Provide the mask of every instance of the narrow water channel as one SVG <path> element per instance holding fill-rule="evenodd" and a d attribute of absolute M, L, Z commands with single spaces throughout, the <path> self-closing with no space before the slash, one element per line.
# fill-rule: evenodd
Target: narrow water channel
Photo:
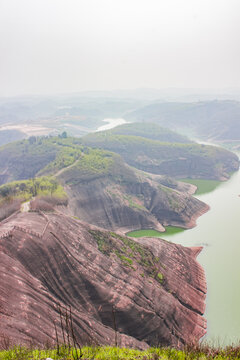
<path fill-rule="evenodd" d="M 195 196 L 212 207 L 209 211 L 198 219 L 196 227 L 176 234 L 161 236 L 167 240 L 187 246 L 195 246 L 204 245 L 203 252 L 198 256 L 198 260 L 205 270 L 208 288 L 205 317 L 207 318 L 208 326 L 206 340 L 212 342 L 216 345 L 228 345 L 240 341 L 240 195 L 240 170 L 227 181 L 223 183 L 210 193 Z"/>

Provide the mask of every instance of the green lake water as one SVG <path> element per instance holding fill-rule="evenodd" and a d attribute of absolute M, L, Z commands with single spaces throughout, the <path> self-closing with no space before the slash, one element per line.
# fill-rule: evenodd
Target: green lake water
<path fill-rule="evenodd" d="M 215 190 L 201 195 L 195 196 L 210 206 L 210 210 L 198 219 L 197 226 L 193 229 L 175 232 L 170 227 L 170 232 L 158 234 L 161 237 L 173 242 L 187 246 L 203 246 L 203 250 L 198 257 L 199 263 L 203 266 L 206 275 L 208 290 L 206 302 L 206 311 L 204 316 L 207 320 L 208 326 L 206 338 L 207 341 L 213 341 L 215 345 L 225 345 L 235 343 L 240 340 L 240 196 L 240 171 L 232 175 L 231 179 L 220 184 L 216 184 Z"/>

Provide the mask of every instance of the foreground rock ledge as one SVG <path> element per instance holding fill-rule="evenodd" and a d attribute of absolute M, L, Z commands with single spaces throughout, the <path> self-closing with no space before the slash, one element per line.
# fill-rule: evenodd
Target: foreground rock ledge
<path fill-rule="evenodd" d="M 116 321 L 118 346 L 143 348 L 160 345 L 181 347 L 185 344 L 198 340 L 206 333 L 206 321 L 202 316 L 205 306 L 206 283 L 204 273 L 195 258 L 201 248 L 187 248 L 158 239 L 140 239 L 136 242 L 126 237 L 105 231 L 61 214 L 19 213 L 0 225 L 0 337 L 7 339 L 12 343 L 37 344 L 55 343 L 54 321 L 56 325 L 61 343 L 62 335 L 57 304 L 71 305 L 74 331 L 80 343 L 105 344 L 114 344 L 115 336 L 112 308 L 114 305 Z"/>

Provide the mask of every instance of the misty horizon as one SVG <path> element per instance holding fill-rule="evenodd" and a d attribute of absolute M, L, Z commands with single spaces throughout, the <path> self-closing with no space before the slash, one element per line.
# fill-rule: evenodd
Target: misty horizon
<path fill-rule="evenodd" d="M 198 89 L 240 89 L 240 72 L 239 68 L 240 50 L 238 38 L 240 23 L 240 3 L 236 0 L 207 1 L 191 0 L 178 1 L 174 0 L 167 2 L 151 0 L 113 2 L 109 0 L 67 1 L 38 1 L 23 0 L 19 2 L 15 0 L 8 1 L 0 0 L 0 25 L 1 29 L 0 42 L 1 57 L 0 62 L 0 97 L 64 94 L 94 91 L 121 91 L 115 89 L 125 89 L 130 91 L 136 89 L 167 89 L 171 88 Z"/>

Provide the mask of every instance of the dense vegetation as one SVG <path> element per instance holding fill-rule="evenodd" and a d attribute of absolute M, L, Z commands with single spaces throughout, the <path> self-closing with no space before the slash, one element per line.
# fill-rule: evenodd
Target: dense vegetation
<path fill-rule="evenodd" d="M 110 132 L 98 132 L 100 133 L 91 134 L 83 138 L 83 143 L 88 146 L 101 148 L 115 152 L 121 155 L 127 163 L 141 170 L 157 174 L 163 174 L 178 177 L 201 178 L 218 179 L 228 177 L 230 172 L 238 168 L 238 159 L 235 155 L 228 151 L 214 146 L 201 145 L 194 143 L 172 143 L 162 142 L 138 136 L 115 135 Z"/>
<path fill-rule="evenodd" d="M 62 198 L 66 196 L 66 194 L 61 185 L 54 178 L 46 177 L 41 177 L 39 178 L 34 178 L 27 180 L 17 181 L 9 183 L 5 185 L 0 186 L 0 203 L 7 199 L 20 198 L 25 200 L 29 200 L 34 196 L 51 196 L 55 197 Z"/>
<path fill-rule="evenodd" d="M 48 209 L 52 209 L 54 205 L 61 204 L 66 205 L 67 201 L 67 196 L 62 186 L 58 183 L 56 179 L 48 177 L 42 177 L 38 178 L 34 178 L 27 180 L 17 181 L 13 182 L 0 186 L 0 221 L 6 218 L 16 211 L 20 209 L 22 203 L 25 201 L 31 200 L 33 197 L 36 198 L 32 204 L 31 209 Z M 49 203 L 49 206 L 46 204 Z"/>
<path fill-rule="evenodd" d="M 53 174 L 61 169 L 70 165 L 79 157 L 82 151 L 82 148 L 79 144 L 79 139 L 55 137 L 31 137 L 27 140 L 23 140 L 19 142 L 8 144 L 0 148 L 0 172 L 4 171 L 8 174 L 3 178 L 2 183 L 9 181 L 32 178 L 39 175 L 49 174 Z"/>
<path fill-rule="evenodd" d="M 128 168 L 119 155 L 111 152 L 99 149 L 93 149 L 89 148 L 85 150 L 84 155 L 79 158 L 72 166 L 64 170 L 61 174 L 61 179 L 66 183 L 75 185 L 82 182 L 91 180 L 103 177 L 107 177 L 121 183 L 126 182 L 132 182 L 136 181 L 136 177 L 131 169 Z"/>
<path fill-rule="evenodd" d="M 35 180 L 30 180 L 41 175 L 41 182 L 43 182 L 43 175 L 47 174 L 48 181 L 54 179 L 49 177 L 54 175 L 63 186 L 67 185 L 68 197 L 70 197 L 69 205 L 75 215 L 81 217 L 84 221 L 111 229 L 118 227 L 130 228 L 130 217 L 133 226 L 138 229 L 143 223 L 147 227 L 157 226 L 156 219 L 161 223 L 172 224 L 181 224 L 185 227 L 191 216 L 194 206 L 198 206 L 188 196 L 178 193 L 183 191 L 179 184 L 166 176 L 158 177 L 156 182 L 148 175 L 129 167 L 123 160 L 120 155 L 103 149 L 87 147 L 81 139 L 70 138 L 65 136 L 36 138 L 32 137 L 17 144 L 16 150 L 13 144 L 8 145 L 2 149 L 8 148 L 12 149 L 11 159 L 13 166 L 7 170 L 9 178 L 4 180 L 10 180 L 16 173 L 18 178 L 22 173 L 17 171 L 22 168 L 21 160 L 18 161 L 17 148 L 20 155 L 24 148 L 30 160 L 27 170 L 34 175 L 29 179 L 15 183 L 10 188 L 7 184 L 1 190 L 7 194 L 11 193 L 12 197 L 28 200 L 33 196 L 55 196 L 54 192 L 62 192 L 62 188 L 54 189 L 49 182 L 45 188 Z M 35 160 L 41 154 L 49 161 L 46 165 L 35 174 L 36 170 Z M 47 209 L 46 201 L 35 200 L 30 209 Z M 157 198 L 162 210 L 155 206 L 151 208 L 150 201 L 151 197 Z M 189 212 L 184 211 L 188 202 L 192 203 Z M 139 142 L 140 137 L 132 137 Z M 53 159 L 47 157 L 54 154 Z M 152 141 L 145 138 L 144 141 Z M 49 149 L 49 153 L 44 151 Z"/>
<path fill-rule="evenodd" d="M 174 133 L 162 128 L 154 126 L 145 131 L 146 124 L 137 124 L 135 131 L 133 124 L 127 124 L 110 131 L 92 134 L 82 138 L 74 138 L 65 136 L 51 137 L 36 137 L 32 136 L 28 139 L 5 145 L 0 148 L 0 180 L 0 184 L 16 180 L 28 179 L 37 176 L 58 174 L 61 170 L 77 164 L 83 172 L 90 171 L 97 173 L 109 171 L 110 167 L 110 159 L 112 155 L 95 152 L 88 147 L 99 148 L 117 153 L 122 156 L 127 163 L 141 170 L 158 174 L 162 174 L 179 177 L 220 179 L 228 177 L 228 173 L 238 168 L 238 161 L 236 156 L 226 150 L 211 146 L 199 145 L 195 143 L 188 143 L 186 139 Z M 150 138 L 178 140 L 182 142 L 164 142 Z M 124 133 L 128 131 L 132 134 L 144 135 L 145 136 L 121 135 L 115 134 L 115 132 Z"/>
<path fill-rule="evenodd" d="M 161 127 L 157 124 L 151 123 L 141 122 L 143 123 L 129 123 L 122 125 L 116 127 L 107 132 L 116 135 L 123 135 L 138 136 L 151 139 L 156 140 L 163 142 L 178 143 L 191 143 L 191 141 L 186 137 L 177 133 L 166 128 Z"/>

